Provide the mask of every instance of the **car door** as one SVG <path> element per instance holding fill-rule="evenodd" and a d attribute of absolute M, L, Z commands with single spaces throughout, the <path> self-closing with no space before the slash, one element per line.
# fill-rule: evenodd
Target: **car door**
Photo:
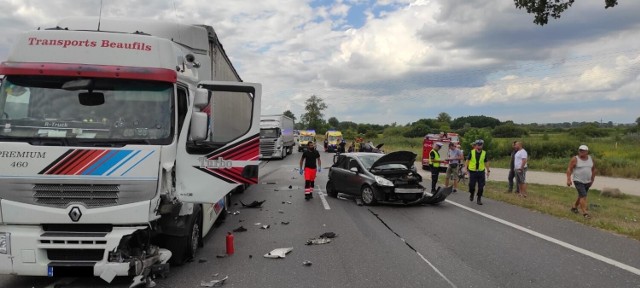
<path fill-rule="evenodd" d="M 349 156 L 347 163 L 347 169 L 345 169 L 345 185 L 347 188 L 346 193 L 354 195 L 359 195 L 363 182 L 364 184 L 362 171 L 364 171 L 358 160 Z M 355 169 L 354 168 L 358 171 L 351 171 Z"/>
<path fill-rule="evenodd" d="M 347 172 L 345 163 L 349 163 L 345 160 L 349 157 L 343 156 L 339 156 L 335 164 L 331 168 L 330 175 L 330 179 L 333 183 L 335 188 L 338 192 L 345 193 L 346 189 L 346 183 L 345 181 Z"/>

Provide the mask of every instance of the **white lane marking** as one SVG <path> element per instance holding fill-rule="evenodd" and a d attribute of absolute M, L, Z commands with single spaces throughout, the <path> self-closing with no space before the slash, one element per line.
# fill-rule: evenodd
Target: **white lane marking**
<path fill-rule="evenodd" d="M 321 199 L 323 205 L 325 210 L 329 210 L 331 209 L 325 197 L 325 195 L 322 191 L 322 188 L 319 186 L 318 188 L 319 192 L 318 194 Z"/>
<path fill-rule="evenodd" d="M 479 211 L 449 200 L 444 200 L 447 202 L 458 207 L 492 220 L 511 227 L 531 235 L 550 242 L 561 246 L 597 260 L 604 262 L 637 275 L 640 275 L 640 269 L 631 266 L 606 257 L 601 255 L 554 238 L 532 230 L 499 218 Z"/>
<path fill-rule="evenodd" d="M 438 274 L 454 288 L 457 288 L 457 286 L 452 282 L 438 269 L 429 261 L 419 252 L 417 251 L 415 251 L 420 257 L 424 261 Z"/>

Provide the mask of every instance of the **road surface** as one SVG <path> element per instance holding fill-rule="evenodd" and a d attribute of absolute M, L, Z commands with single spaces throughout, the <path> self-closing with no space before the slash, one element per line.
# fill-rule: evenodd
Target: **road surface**
<path fill-rule="evenodd" d="M 230 216 L 205 238 L 205 247 L 200 249 L 194 262 L 172 269 L 167 279 L 156 279 L 157 287 L 201 287 L 201 282 L 228 277 L 225 287 L 498 287 L 640 287 L 640 242 L 596 229 L 568 220 L 560 219 L 489 199 L 483 199 L 485 205 L 479 206 L 469 201 L 467 193 L 453 193 L 446 202 L 436 206 L 357 206 L 352 199 L 338 199 L 322 196 L 327 178 L 327 169 L 319 173 L 315 199 L 304 201 L 302 177 L 295 172 L 300 155 L 296 153 L 284 160 L 265 161 L 261 166 L 261 183 L 233 197 L 231 209 L 241 213 Z M 0 276 L 0 287 L 129 287 L 129 278 L 118 278 L 110 285 L 97 278 L 59 278 Z M 216 258 L 225 253 L 225 233 L 243 225 L 248 231 L 234 234 L 236 253 L 230 257 Z M 325 232 L 334 232 L 339 235 L 329 244 L 307 246 L 304 242 Z M 283 259 L 267 259 L 262 256 L 274 248 L 293 247 L 293 251 Z M 236 204 L 241 200 L 246 203 L 256 200 L 266 200 L 262 209 L 244 209 Z M 322 153 L 324 167 L 331 163 L 331 154 Z M 269 229 L 260 229 L 256 224 L 271 225 Z M 302 266 L 303 261 L 311 261 L 312 266 Z"/>

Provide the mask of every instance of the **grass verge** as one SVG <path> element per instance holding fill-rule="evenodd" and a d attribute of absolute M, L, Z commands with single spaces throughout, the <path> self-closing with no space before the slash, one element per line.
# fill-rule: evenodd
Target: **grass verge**
<path fill-rule="evenodd" d="M 590 190 L 588 194 L 589 213 L 593 218 L 585 220 L 581 214 L 575 214 L 570 211 L 571 205 L 575 202 L 577 195 L 575 188 L 549 185 L 533 184 L 528 184 L 528 198 L 522 198 L 514 193 L 507 193 L 507 182 L 488 181 L 485 187 L 484 196 L 496 200 L 508 203 L 543 213 L 575 221 L 594 227 L 624 235 L 640 241 L 640 197 L 625 194 L 622 198 L 612 198 L 601 196 L 599 190 Z"/>

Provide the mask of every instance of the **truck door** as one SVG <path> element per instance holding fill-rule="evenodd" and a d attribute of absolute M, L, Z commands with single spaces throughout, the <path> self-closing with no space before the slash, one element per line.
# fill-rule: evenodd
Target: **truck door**
<path fill-rule="evenodd" d="M 261 85 L 252 83 L 219 81 L 204 81 L 199 83 L 199 87 L 207 90 L 193 93 L 189 95 L 191 112 L 185 119 L 185 127 L 189 127 L 187 133 L 181 133 L 179 140 L 176 158 L 176 193 L 181 201 L 199 203 L 214 203 L 220 200 L 228 193 L 240 185 L 247 184 L 256 184 L 258 180 Z M 205 96 L 203 101 L 202 92 Z"/>

